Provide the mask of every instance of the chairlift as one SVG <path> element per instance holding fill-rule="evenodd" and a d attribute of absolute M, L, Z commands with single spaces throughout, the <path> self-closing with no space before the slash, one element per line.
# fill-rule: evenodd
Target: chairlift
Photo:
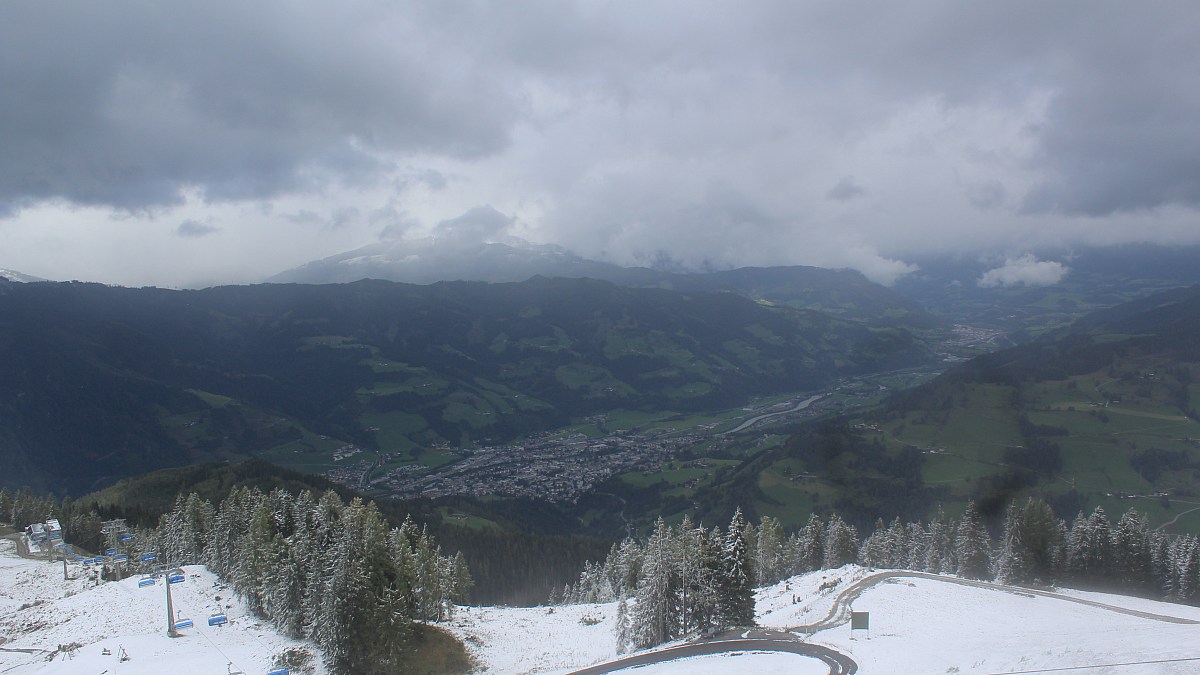
<path fill-rule="evenodd" d="M 175 622 L 174 626 L 176 629 L 189 628 L 193 627 L 194 623 L 192 619 L 188 618 L 186 619 L 182 619 Z"/>
<path fill-rule="evenodd" d="M 228 623 L 227 615 L 223 614 L 214 614 L 208 618 L 208 626 L 220 626 L 224 625 Z"/>
<path fill-rule="evenodd" d="M 168 584 L 174 584 L 181 583 L 185 581 L 185 576 L 180 574 L 176 574 L 168 576 Z"/>
<path fill-rule="evenodd" d="M 128 556 L 124 554 L 120 554 L 112 556 L 112 562 L 124 562 L 128 560 Z"/>
<path fill-rule="evenodd" d="M 279 669 L 268 671 L 267 675 L 289 675 L 290 672 L 289 669 L 283 668 L 285 669 Z"/>
<path fill-rule="evenodd" d="M 152 561 L 157 559 L 157 555 L 154 553 L 144 553 L 140 555 L 140 560 L 144 562 Z"/>
<path fill-rule="evenodd" d="M 122 542 L 127 542 L 132 540 L 133 536 L 130 534 L 122 534 L 117 538 Z"/>
<path fill-rule="evenodd" d="M 152 586 L 156 584 L 156 579 L 152 578 L 147 579 L 143 579 L 138 581 L 138 588 Z"/>
<path fill-rule="evenodd" d="M 105 555 L 110 556 L 116 555 L 118 550 L 114 548 L 110 548 L 105 550 Z"/>

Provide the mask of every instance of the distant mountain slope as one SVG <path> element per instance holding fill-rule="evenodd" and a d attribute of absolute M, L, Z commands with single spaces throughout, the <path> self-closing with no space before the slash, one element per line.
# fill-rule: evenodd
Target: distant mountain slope
<path fill-rule="evenodd" d="M 584 259 L 558 247 L 528 244 L 517 246 L 501 243 L 485 243 L 468 246 L 443 246 L 396 241 L 385 241 L 371 244 L 346 252 L 314 261 L 269 277 L 267 283 L 298 283 L 313 284 L 348 283 L 365 279 L 375 279 L 418 284 L 428 284 L 445 281 L 520 282 L 535 276 L 614 280 L 618 276 L 629 277 L 636 274 L 616 265 Z"/>
<path fill-rule="evenodd" d="M 632 289 L 592 280 L 536 279 L 518 284 L 448 283 L 416 286 L 377 281 L 321 286 L 265 285 L 186 291 L 117 288 L 77 283 L 0 286 L 0 441 L 7 467 L 0 481 L 75 493 L 160 467 L 261 454 L 290 466 L 332 464 L 330 457 L 373 450 L 402 465 L 437 447 L 439 462 L 455 461 L 454 448 L 497 442 L 562 425 L 569 419 L 615 408 L 692 410 L 739 405 L 750 396 L 817 387 L 845 374 L 924 363 L 929 353 L 903 328 L 869 328 L 818 312 L 766 306 L 731 293 L 682 293 L 659 289 Z"/>
<path fill-rule="evenodd" d="M 920 305 L 883 286 L 873 283 L 857 271 L 795 266 L 758 268 L 750 267 L 714 272 L 678 273 L 639 267 L 626 267 L 581 258 L 560 247 L 490 243 L 464 247 L 400 242 L 380 242 L 316 261 L 270 276 L 268 283 L 328 284 L 373 279 L 420 284 L 450 281 L 522 282 L 536 276 L 552 278 L 590 278 L 635 288 L 659 288 L 690 292 L 732 291 L 751 298 L 799 308 L 826 311 L 844 318 L 875 324 L 931 328 L 941 324 Z"/>
<path fill-rule="evenodd" d="M 0 283 L 8 282 L 29 283 L 47 281 L 44 279 L 12 270 L 0 268 Z"/>
<path fill-rule="evenodd" d="M 1092 312 L 1173 288 L 1200 283 L 1200 246 L 1169 247 L 1140 244 L 1061 250 L 1037 251 L 1034 260 L 1061 264 L 1064 276 L 1056 282 L 1039 285 L 1032 280 L 1030 284 L 1010 279 L 1008 285 L 997 283 L 981 285 L 984 274 L 1002 264 L 995 260 L 987 261 L 974 257 L 930 257 L 912 259 L 921 269 L 898 280 L 894 287 L 896 292 L 947 320 L 957 323 L 1001 328 L 1019 342 L 1068 324 Z"/>
<path fill-rule="evenodd" d="M 699 503 L 725 508 L 734 503 L 752 504 L 755 511 L 785 518 L 814 509 L 832 508 L 865 525 L 881 513 L 922 516 L 940 502 L 953 511 L 972 498 L 993 516 L 1015 497 L 1029 492 L 1043 496 L 1067 519 L 1078 510 L 1102 506 L 1112 515 L 1134 506 L 1150 514 L 1155 524 L 1192 532 L 1200 531 L 1200 496 L 1195 487 L 1200 471 L 1200 383 L 1200 286 L 1164 292 L 1093 314 L 1024 345 L 977 357 L 924 385 L 897 395 L 888 404 L 855 417 L 822 421 L 804 426 L 782 446 L 743 463 L 697 496 Z"/>

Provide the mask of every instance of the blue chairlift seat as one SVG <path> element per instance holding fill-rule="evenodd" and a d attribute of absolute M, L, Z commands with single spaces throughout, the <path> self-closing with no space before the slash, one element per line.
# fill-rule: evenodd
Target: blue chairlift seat
<path fill-rule="evenodd" d="M 139 588 L 143 587 L 152 586 L 156 584 L 156 580 L 152 578 L 148 579 L 143 579 L 138 581 L 138 586 Z"/>
<path fill-rule="evenodd" d="M 175 622 L 175 629 L 188 628 L 193 627 L 194 623 L 191 619 L 183 619 Z"/>
<path fill-rule="evenodd" d="M 185 575 L 170 575 L 168 578 L 168 582 L 171 584 L 181 583 L 185 581 Z"/>
<path fill-rule="evenodd" d="M 221 614 L 216 614 L 208 617 L 208 626 L 220 626 L 228 623 L 227 615 Z"/>

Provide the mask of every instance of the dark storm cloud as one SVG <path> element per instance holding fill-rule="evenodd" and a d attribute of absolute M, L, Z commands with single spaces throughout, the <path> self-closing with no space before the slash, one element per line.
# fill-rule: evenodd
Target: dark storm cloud
<path fill-rule="evenodd" d="M 176 230 L 176 234 L 181 237 L 192 238 L 197 238 L 204 237 L 219 231 L 219 228 L 210 224 L 202 223 L 195 220 L 187 220 L 179 224 Z"/>
<path fill-rule="evenodd" d="M 910 2 L 665 0 L 650 3 L 553 0 L 323 3 L 314 0 L 46 2 L 0 1 L 0 226 L 59 227 L 52 207 L 100 206 L 62 227 L 101 233 L 111 207 L 161 221 L 166 240 L 182 220 L 223 223 L 221 241 L 273 255 L 260 244 L 290 234 L 288 266 L 359 246 L 366 240 L 434 237 L 465 243 L 513 234 L 618 262 L 669 260 L 681 266 L 787 264 L 850 265 L 884 281 L 912 271 L 904 256 L 939 251 L 1010 253 L 1026 246 L 1196 239 L 1195 212 L 1200 206 L 1200 47 L 1193 3 L 914 0 Z M 271 202 L 260 213 L 245 205 L 243 199 Z M 452 219 L 478 203 L 495 206 Z"/>
<path fill-rule="evenodd" d="M 846 201 L 865 194 L 864 189 L 856 183 L 852 176 L 848 176 L 843 178 L 833 187 L 827 193 L 827 197 L 834 200 L 841 201 Z"/>
<path fill-rule="evenodd" d="M 504 147 L 511 107 L 502 86 L 457 53 L 441 26 L 413 24 L 406 8 L 386 4 L 291 2 L 152 3 L 120 0 L 113 2 L 7 2 L 0 5 L 0 129 L 5 145 L 0 157 L 0 208 L 51 198 L 134 209 L 179 202 L 181 188 L 197 188 L 210 200 L 254 198 L 317 188 L 321 179 L 361 180 L 387 165 L 381 156 L 396 152 L 430 152 L 469 157 Z"/>
<path fill-rule="evenodd" d="M 1200 41 L 1196 40 L 1197 7 L 1188 3 L 1157 3 L 1144 8 L 1127 5 L 1101 5 L 1101 12 L 1080 12 L 1075 29 L 1063 37 L 1069 49 L 1059 56 L 1056 72 L 1058 87 L 1044 126 L 1039 130 L 1040 150 L 1037 162 L 1049 175 L 1025 200 L 1026 211 L 1057 211 L 1097 216 L 1169 205 L 1200 206 L 1200 88 L 1194 74 L 1200 66 Z"/>

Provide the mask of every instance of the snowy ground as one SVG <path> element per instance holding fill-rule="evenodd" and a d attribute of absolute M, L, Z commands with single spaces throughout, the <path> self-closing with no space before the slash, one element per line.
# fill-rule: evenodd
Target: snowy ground
<path fill-rule="evenodd" d="M 173 602 L 179 618 L 191 618 L 195 625 L 182 631 L 182 638 L 166 637 L 165 591 L 161 580 L 154 586 L 139 589 L 137 576 L 119 582 L 97 583 L 78 565 L 70 565 L 72 579 L 64 582 L 62 564 L 17 558 L 12 540 L 0 539 L 0 673 L 16 675 L 27 673 L 50 673 L 132 675 L 171 673 L 209 673 L 216 675 L 239 671 L 249 674 L 265 673 L 274 667 L 274 657 L 291 648 L 310 650 L 316 673 L 323 673 L 318 652 L 309 644 L 285 638 L 249 615 L 240 600 L 203 567 L 185 567 L 187 581 L 171 586 Z M 222 627 L 208 627 L 208 616 L 219 613 L 227 614 L 230 623 Z M 125 662 L 118 659 L 122 649 L 130 656 Z"/>
<path fill-rule="evenodd" d="M 828 675 L 828 668 L 816 660 L 792 654 L 752 652 L 739 652 L 733 654 L 679 659 L 671 662 L 641 667 L 629 670 L 630 675 L 727 675 L 741 673 L 759 675 Z"/>
<path fill-rule="evenodd" d="M 1200 673 L 1200 659 L 1200 648 L 1200 625 L 1167 623 L 1013 590 L 1003 591 L 960 586 L 936 579 L 891 578 L 864 592 L 852 609 L 870 612 L 871 631 L 850 631 L 848 624 L 823 630 L 806 639 L 852 656 L 865 675 L 943 674 L 975 675 L 1100 666 L 1076 671 L 1104 675 L 1179 675 Z M 16 558 L 11 540 L 0 540 L 0 675 L 31 673 L 93 673 L 98 674 L 268 672 L 276 654 L 305 644 L 286 639 L 250 617 L 241 603 L 204 568 L 187 568 L 187 583 L 171 586 L 177 610 L 197 624 L 179 639 L 165 637 L 164 587 L 137 588 L 137 578 L 97 585 L 73 566 L 74 579 L 64 582 L 61 565 Z M 462 607 L 448 624 L 488 673 L 563 673 L 617 657 L 613 632 L 616 610 L 614 603 L 553 608 Z M 789 628 L 816 623 L 827 615 L 839 592 L 870 572 L 854 566 L 799 576 L 757 592 L 758 620 L 764 627 Z M 638 675 L 749 673 L 816 675 L 827 671 L 818 661 L 791 654 L 743 653 L 687 659 L 630 670 Z M 1132 609 L 1200 621 L 1200 608 L 1098 593 L 1063 591 L 1064 595 Z M 232 622 L 224 628 L 208 628 L 208 615 L 224 611 Z M 127 662 L 116 659 L 121 647 L 131 656 Z M 81 645 L 69 653 L 59 645 Z"/>
<path fill-rule="evenodd" d="M 852 632 L 847 624 L 815 633 L 807 640 L 842 651 L 857 661 L 863 674 L 884 675 L 938 674 L 977 675 L 1108 665 L 1076 671 L 1104 675 L 1180 675 L 1200 673 L 1200 660 L 1136 664 L 1136 662 L 1200 658 L 1200 625 L 1167 623 L 1021 592 L 964 587 L 933 579 L 890 579 L 864 592 L 852 609 L 870 612 L 871 630 Z M 488 673 L 563 673 L 617 657 L 612 629 L 616 612 L 614 603 L 554 608 L 462 608 L 450 627 L 466 644 Z M 790 628 L 816 623 L 826 616 L 840 591 L 872 572 L 850 565 L 842 569 L 799 576 L 757 592 L 758 622 L 765 627 Z M 817 660 L 786 654 L 743 654 L 697 658 L 629 670 L 638 675 L 677 675 L 697 673 L 827 673 Z M 1200 621 L 1200 608 L 1099 593 L 1063 591 L 1068 595 L 1111 605 Z"/>
<path fill-rule="evenodd" d="M 1200 673 L 1200 659 L 1167 663 L 1135 663 L 1200 658 L 1200 625 L 1175 624 L 1124 615 L 1107 610 L 1014 591 L 985 590 L 925 579 L 891 579 L 867 591 L 854 604 L 853 609 L 870 613 L 870 631 L 852 631 L 848 624 L 816 633 L 810 639 L 854 657 L 863 673 L 951 673 L 964 675 L 1021 672 L 1118 664 L 1134 664 L 1076 671 L 1111 675 L 1179 675 Z M 816 622 L 827 613 L 837 592 L 868 572 L 852 567 L 800 576 L 758 592 L 759 622 L 766 626 L 791 627 Z M 1200 608 L 1108 594 L 1067 591 L 1063 594 L 1121 607 L 1200 621 Z M 836 586 L 821 592 L 819 586 L 836 582 Z"/>
<path fill-rule="evenodd" d="M 616 657 L 615 627 L 616 603 L 579 605 L 551 608 L 543 607 L 525 608 L 461 607 L 446 627 L 462 640 L 472 654 L 492 673 L 552 673 L 565 672 Z"/>

